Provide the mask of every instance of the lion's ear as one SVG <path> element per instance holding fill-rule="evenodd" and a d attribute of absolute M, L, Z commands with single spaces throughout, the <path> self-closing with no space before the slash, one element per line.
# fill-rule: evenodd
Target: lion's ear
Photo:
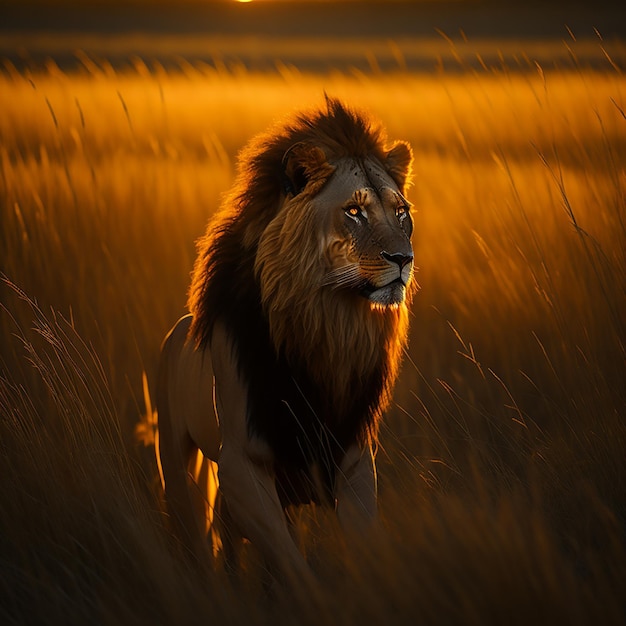
<path fill-rule="evenodd" d="M 326 155 L 319 147 L 308 145 L 304 143 L 297 143 L 288 150 L 285 154 L 282 161 L 283 169 L 283 182 L 286 192 L 297 196 L 306 186 L 311 178 L 322 169 L 327 162 Z"/>
<path fill-rule="evenodd" d="M 409 144 L 405 142 L 400 141 L 395 143 L 391 149 L 387 152 L 385 159 L 385 167 L 396 183 L 401 191 L 404 189 L 408 181 L 411 176 L 412 170 L 413 155 L 412 150 Z"/>

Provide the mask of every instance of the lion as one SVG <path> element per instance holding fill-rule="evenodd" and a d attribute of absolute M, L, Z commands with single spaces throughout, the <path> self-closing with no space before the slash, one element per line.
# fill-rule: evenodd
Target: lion
<path fill-rule="evenodd" d="M 313 503 L 334 508 L 341 526 L 350 532 L 373 524 L 377 516 L 377 483 L 375 453 L 380 421 L 389 401 L 407 339 L 409 302 L 415 289 L 411 205 L 404 195 L 411 175 L 412 151 L 402 140 L 388 147 L 382 126 L 336 99 L 326 98 L 325 108 L 300 114 L 255 139 L 240 153 L 236 183 L 199 243 L 188 300 L 190 314 L 180 320 L 164 340 L 157 387 L 158 433 L 157 456 L 169 515 L 179 538 L 198 559 L 211 558 L 207 534 L 218 483 L 222 546 L 227 566 L 236 567 L 238 547 L 244 537 L 258 548 L 275 577 L 286 581 L 311 580 L 312 573 L 291 536 L 285 512 L 287 506 Z M 207 465 L 217 463 L 217 477 Z"/>

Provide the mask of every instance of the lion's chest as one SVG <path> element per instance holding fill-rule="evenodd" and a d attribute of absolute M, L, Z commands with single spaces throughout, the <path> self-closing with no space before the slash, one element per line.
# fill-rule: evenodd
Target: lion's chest
<path fill-rule="evenodd" d="M 297 502 L 315 501 L 314 493 L 319 493 L 320 483 L 325 493 L 332 493 L 336 468 L 348 448 L 363 437 L 378 416 L 385 365 L 383 361 L 366 376 L 361 374 L 346 378 L 342 388 L 343 403 L 336 402 L 335 376 L 330 365 L 326 376 L 314 375 L 307 369 L 307 358 L 296 364 L 277 354 L 269 332 L 268 320 L 262 311 L 259 292 L 240 292 L 221 274 L 214 278 L 214 284 L 223 287 L 217 291 L 218 301 L 223 309 L 219 316 L 233 340 L 240 374 L 247 390 L 247 427 L 250 436 L 258 438 L 269 445 L 275 460 L 277 481 L 286 500 Z"/>
<path fill-rule="evenodd" d="M 277 488 L 283 504 L 315 502 L 332 504 L 336 469 L 350 446 L 360 439 L 374 418 L 379 389 L 374 378 L 359 382 L 353 391 L 353 401 L 341 410 L 329 399 L 328 391 L 315 382 L 301 369 L 295 371 L 284 361 L 272 357 L 249 379 L 248 431 L 268 443 L 274 456 Z"/>

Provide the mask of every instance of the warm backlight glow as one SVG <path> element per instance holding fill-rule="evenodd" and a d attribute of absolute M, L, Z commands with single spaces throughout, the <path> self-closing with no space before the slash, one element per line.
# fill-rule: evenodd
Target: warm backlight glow
<path fill-rule="evenodd" d="M 626 308 L 626 38 L 595 37 L 591 27 L 616 11 L 606 2 L 573 37 L 527 39 L 487 37 L 487 2 L 404 2 L 424 9 L 425 18 L 451 25 L 479 26 L 484 38 L 412 35 L 399 2 L 252 0 L 255 9 L 214 9 L 224 33 L 202 34 L 197 23 L 211 16 L 212 0 L 167 1 L 167 7 L 194 5 L 169 25 L 170 11 L 154 11 L 154 30 L 135 34 L 123 25 L 142 7 L 165 6 L 166 2 L 128 1 L 99 27 L 83 30 L 77 10 L 70 31 L 39 29 L 48 14 L 61 26 L 65 1 L 13 3 L 45 7 L 29 31 L 9 29 L 0 2 L 0 223 L 0 577 L 3 623 L 49 623 L 64 610 L 68 624 L 96 611 L 121 623 L 162 613 L 178 624 L 211 613 L 228 615 L 233 623 L 269 623 L 286 610 L 340 623 L 416 622 L 420 615 L 435 615 L 442 624 L 459 620 L 460 612 L 486 624 L 496 610 L 517 609 L 523 593 L 541 623 L 559 611 L 566 621 L 610 624 L 623 612 L 624 514 L 624 312 Z M 183 313 L 196 240 L 222 204 L 228 210 L 241 147 L 286 116 L 324 106 L 324 92 L 380 119 L 391 141 L 407 140 L 413 148 L 415 177 L 407 197 L 415 205 L 413 241 L 422 289 L 407 312 L 400 307 L 338 315 L 336 302 L 323 303 L 335 318 L 337 364 L 324 375 L 352 383 L 351 394 L 369 397 L 345 347 L 367 319 L 370 330 L 411 320 L 401 377 L 380 430 L 381 523 L 344 534 L 329 510 L 291 509 L 292 529 L 313 563 L 313 590 L 290 577 L 275 583 L 257 550 L 245 545 L 237 572 L 224 572 L 223 555 L 194 567 L 160 513 L 154 414 L 159 348 L 165 328 Z M 537 18 L 536 33 L 544 33 L 566 3 L 501 2 L 492 17 L 508 30 L 512 17 Z M 340 208 L 307 201 L 285 224 L 299 234 L 341 217 Z M 190 504 L 202 511 L 216 495 L 213 468 L 197 464 L 197 452 L 184 474 L 202 475 L 208 489 L 194 489 Z M 302 273 L 304 264 L 286 237 L 271 259 Z M 336 472 L 335 480 L 359 491 L 361 475 Z M 365 344 L 357 356 L 378 368 L 385 366 Z M 316 330 L 317 320 L 301 319 L 305 341 Z M 316 297 L 315 274 L 296 279 Z M 377 6 L 381 34 L 363 14 Z M 167 593 L 129 594 L 136 585 Z M 345 518 L 358 527 L 359 513 L 348 509 Z M 308 425 L 301 438 L 326 434 Z M 202 548 L 208 552 L 219 543 L 208 537 Z M 313 15 L 330 28 L 304 23 Z M 329 203 L 341 189 L 326 187 Z M 259 216 L 250 235 L 271 216 Z M 322 418 L 334 419 L 330 400 Z M 332 24 L 347 14 L 353 24 Z"/>

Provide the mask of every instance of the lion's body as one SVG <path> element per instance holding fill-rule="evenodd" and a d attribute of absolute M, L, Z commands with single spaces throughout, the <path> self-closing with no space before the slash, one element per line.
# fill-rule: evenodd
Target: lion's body
<path fill-rule="evenodd" d="M 165 341 L 160 374 L 159 419 L 160 457 L 169 509 L 194 552 L 202 549 L 199 538 L 207 527 L 201 509 L 187 490 L 189 466 L 198 450 L 219 465 L 220 488 L 225 499 L 223 513 L 235 531 L 258 545 L 274 568 L 304 574 L 306 569 L 287 531 L 282 510 L 286 505 L 312 502 L 332 504 L 337 500 L 340 521 L 375 516 L 376 482 L 372 451 L 380 419 L 396 377 L 408 324 L 406 290 L 410 291 L 412 270 L 411 220 L 402 194 L 410 166 L 410 149 L 403 143 L 386 152 L 382 132 L 335 101 L 328 101 L 328 111 L 304 117 L 255 141 L 241 157 L 238 183 L 201 242 L 190 294 L 191 317 L 183 318 Z"/>

